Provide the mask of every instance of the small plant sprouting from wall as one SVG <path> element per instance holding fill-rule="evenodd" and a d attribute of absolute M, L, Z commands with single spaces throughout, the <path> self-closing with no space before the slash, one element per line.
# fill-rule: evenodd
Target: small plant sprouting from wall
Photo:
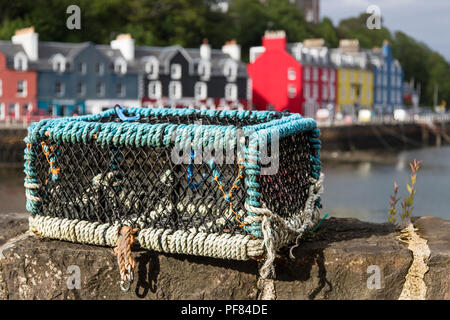
<path fill-rule="evenodd" d="M 408 223 L 409 225 L 411 215 L 413 210 L 414 197 L 416 192 L 417 175 L 420 165 L 422 161 L 418 161 L 415 159 L 410 163 L 411 173 L 410 180 L 410 184 L 406 184 L 408 195 L 404 196 L 401 205 L 401 212 L 397 211 L 397 205 L 400 200 L 400 197 L 398 197 L 398 185 L 396 181 L 394 184 L 394 194 L 390 196 L 390 202 L 389 200 L 390 207 L 388 219 L 390 223 L 398 225 L 402 225 L 406 227 Z M 401 221 L 397 222 L 399 217 Z"/>

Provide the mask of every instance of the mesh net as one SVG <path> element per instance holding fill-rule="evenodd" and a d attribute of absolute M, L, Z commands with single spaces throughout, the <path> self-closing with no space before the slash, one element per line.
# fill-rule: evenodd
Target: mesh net
<path fill-rule="evenodd" d="M 171 159 L 171 149 L 164 147 L 134 147 L 107 145 L 103 147 L 94 140 L 87 143 L 57 143 L 44 136 L 39 143 L 31 145 L 37 158 L 32 163 L 41 186 L 37 193 L 41 200 L 38 214 L 48 216 L 104 223 L 113 223 L 118 222 L 141 228 L 148 227 L 177 230 L 188 230 L 192 228 L 209 233 L 245 233 L 236 220 L 236 214 L 245 215 L 244 206 L 246 191 L 243 178 L 238 188 L 234 189 L 232 199 L 225 199 L 208 163 L 175 164 Z M 262 199 L 271 210 L 287 218 L 293 214 L 292 207 L 303 208 L 308 192 L 310 170 L 308 132 L 281 139 L 279 146 L 279 156 L 279 169 L 276 174 L 260 176 Z M 140 118 L 138 122 L 151 123 L 192 123 L 199 121 L 207 125 L 230 125 L 239 126 L 259 123 L 262 121 L 226 118 L 194 116 L 184 117 L 169 116 L 154 118 Z M 223 191 L 228 193 L 239 174 L 237 162 L 229 164 L 217 164 L 215 168 L 220 174 Z M 115 115 L 100 119 L 100 122 L 120 121 Z M 282 114 L 274 114 L 273 118 L 281 118 Z M 237 150 L 232 150 L 236 159 Z M 230 201 L 234 210 L 230 210 Z M 51 165 L 49 159 L 53 160 Z"/>

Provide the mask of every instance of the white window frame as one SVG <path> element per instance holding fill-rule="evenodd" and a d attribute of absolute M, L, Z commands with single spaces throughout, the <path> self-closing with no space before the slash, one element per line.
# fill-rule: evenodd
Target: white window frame
<path fill-rule="evenodd" d="M 313 81 L 318 81 L 319 77 L 319 69 L 316 67 L 311 68 L 313 69 Z"/>
<path fill-rule="evenodd" d="M 0 98 L 3 94 L 3 83 L 1 78 L 0 81 Z"/>
<path fill-rule="evenodd" d="M 228 59 L 225 64 L 223 69 L 223 73 L 224 75 L 227 79 L 227 81 L 232 82 L 236 81 L 238 69 L 238 66 L 236 62 L 230 59 Z"/>
<path fill-rule="evenodd" d="M 169 84 L 169 98 L 172 99 L 181 99 L 182 97 L 182 85 L 180 81 L 171 81 Z"/>
<path fill-rule="evenodd" d="M 65 86 L 63 82 L 59 81 L 58 81 L 56 82 L 55 83 L 55 95 L 58 97 L 63 97 L 65 93 Z M 58 82 L 60 85 L 60 90 L 58 93 L 57 89 L 57 86 Z"/>
<path fill-rule="evenodd" d="M 201 60 L 198 65 L 198 73 L 202 81 L 207 81 L 210 79 L 211 73 L 211 65 L 210 61 L 202 60 Z"/>
<path fill-rule="evenodd" d="M 100 76 L 104 74 L 105 68 L 104 63 L 100 63 L 100 62 L 95 64 L 95 71 L 96 75 L 100 75 Z"/>
<path fill-rule="evenodd" d="M 105 84 L 102 82 L 97 82 L 96 85 L 96 93 L 97 97 L 104 97 L 105 95 Z M 100 88 L 100 94 L 98 90 L 98 89 Z"/>
<path fill-rule="evenodd" d="M 310 67 L 305 67 L 304 70 L 304 80 L 309 81 L 310 79 Z"/>
<path fill-rule="evenodd" d="M 16 93 L 17 97 L 26 97 L 27 95 L 27 80 L 21 80 L 17 81 L 17 88 Z M 22 91 L 20 94 L 19 91 L 19 83 L 22 83 Z"/>
<path fill-rule="evenodd" d="M 116 84 L 116 93 L 118 97 L 125 97 L 126 95 L 126 86 L 125 84 L 120 82 Z M 120 92 L 117 92 L 119 88 L 120 85 Z"/>
<path fill-rule="evenodd" d="M 335 78 L 336 78 L 335 74 L 336 76 L 336 71 L 333 69 L 331 69 L 330 72 L 330 81 L 331 83 L 335 83 Z"/>
<path fill-rule="evenodd" d="M 182 78 L 182 66 L 179 64 L 171 64 L 170 74 L 172 79 L 178 80 Z"/>
<path fill-rule="evenodd" d="M 288 93 L 288 98 L 292 99 L 296 97 L 297 95 L 297 91 L 296 87 L 292 84 L 289 84 L 287 89 Z"/>
<path fill-rule="evenodd" d="M 159 81 L 150 81 L 148 85 L 148 94 L 149 98 L 154 99 L 160 99 L 162 96 L 162 89 L 161 82 Z"/>
<path fill-rule="evenodd" d="M 18 52 L 14 57 L 14 69 L 20 71 L 26 71 L 28 68 L 28 60 L 26 55 L 22 52 Z"/>
<path fill-rule="evenodd" d="M 5 109 L 6 104 L 4 103 L 0 103 L 0 120 L 4 120 L 6 117 L 6 113 L 7 113 Z"/>
<path fill-rule="evenodd" d="M 335 85 L 334 87 L 334 85 L 330 85 L 329 96 L 329 100 L 333 100 L 332 101 L 336 99 Z"/>
<path fill-rule="evenodd" d="M 154 57 L 149 57 L 145 64 L 145 72 L 147 73 L 147 77 L 150 79 L 157 79 L 159 74 L 159 63 L 158 59 Z"/>
<path fill-rule="evenodd" d="M 310 85 L 309 83 L 305 83 L 304 86 L 304 97 L 305 99 L 309 99 L 310 97 Z"/>
<path fill-rule="evenodd" d="M 313 98 L 316 99 L 319 97 L 319 88 L 318 84 L 313 84 Z"/>
<path fill-rule="evenodd" d="M 327 82 L 329 78 L 328 77 L 328 73 L 329 73 L 327 68 L 323 68 L 322 71 L 322 77 L 321 77 L 323 82 Z"/>
<path fill-rule="evenodd" d="M 325 84 L 323 87 L 322 85 L 322 99 L 324 100 L 328 100 L 328 88 Z"/>
<path fill-rule="evenodd" d="M 87 66 L 86 62 L 79 62 L 77 65 L 77 71 L 78 73 L 83 75 L 87 73 Z M 81 70 L 79 70 L 79 68 L 81 65 Z"/>
<path fill-rule="evenodd" d="M 236 101 L 238 97 L 238 88 L 236 84 L 232 83 L 227 83 L 224 89 L 225 95 L 225 100 L 230 101 Z"/>
<path fill-rule="evenodd" d="M 56 72 L 61 73 L 65 71 L 66 67 L 66 60 L 62 54 L 57 54 L 53 57 L 52 62 L 52 67 L 54 72 Z"/>
<path fill-rule="evenodd" d="M 340 89 L 341 89 L 341 99 L 343 100 L 347 99 L 347 91 L 346 89 L 347 87 L 343 85 Z"/>
<path fill-rule="evenodd" d="M 114 62 L 114 72 L 118 74 L 126 74 L 127 70 L 127 65 L 126 61 L 122 58 L 117 58 Z"/>
<path fill-rule="evenodd" d="M 195 99 L 199 100 L 203 100 L 207 99 L 207 84 L 204 82 L 197 82 L 194 86 L 194 93 Z"/>
<path fill-rule="evenodd" d="M 292 81 L 296 80 L 296 72 L 294 68 L 290 67 L 291 68 L 288 68 L 287 76 L 288 80 Z"/>
<path fill-rule="evenodd" d="M 77 85 L 77 96 L 81 96 L 79 97 L 85 96 L 86 92 L 86 87 L 84 83 L 80 82 L 78 82 Z M 78 91 L 79 88 L 81 88 L 81 92 Z M 80 85 L 82 86 L 79 86 Z"/>

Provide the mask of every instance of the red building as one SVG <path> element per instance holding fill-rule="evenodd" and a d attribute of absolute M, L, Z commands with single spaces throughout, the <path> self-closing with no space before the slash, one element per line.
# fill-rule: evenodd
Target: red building
<path fill-rule="evenodd" d="M 264 110 L 271 109 L 281 111 L 287 110 L 297 113 L 303 113 L 301 102 L 302 96 L 302 66 L 286 50 L 286 38 L 283 32 L 267 32 L 263 38 L 263 52 L 252 62 L 248 66 L 248 73 L 251 79 L 252 91 L 252 101 L 258 110 Z"/>
<path fill-rule="evenodd" d="M 307 40 L 303 43 L 286 44 L 286 37 L 283 31 L 265 33 L 263 40 L 263 47 L 255 47 L 250 49 L 250 62 L 248 70 L 252 85 L 253 103 L 260 110 L 273 109 L 281 111 L 288 110 L 313 118 L 319 108 L 330 108 L 335 106 L 336 98 L 337 72 L 329 60 L 328 48 L 324 47 L 323 39 L 315 39 Z"/>
<path fill-rule="evenodd" d="M 0 121 L 20 121 L 29 119 L 32 114 L 37 110 L 36 97 L 36 91 L 37 75 L 35 71 L 28 71 L 28 64 L 29 62 L 26 55 L 21 49 L 21 47 L 10 43 L 8 46 L 1 46 L 5 50 L 0 53 Z"/>

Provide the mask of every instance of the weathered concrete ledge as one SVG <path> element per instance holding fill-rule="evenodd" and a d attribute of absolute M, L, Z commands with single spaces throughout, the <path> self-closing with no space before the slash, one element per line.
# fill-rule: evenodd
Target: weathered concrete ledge
<path fill-rule="evenodd" d="M 164 254 L 135 249 L 134 256 L 137 262 L 136 278 L 131 290 L 127 294 L 119 290 L 119 272 L 112 249 L 57 241 L 23 235 L 28 226 L 24 218 L 0 217 L 0 299 L 254 299 L 258 298 L 257 281 L 257 261 L 242 262 L 219 260 L 207 258 Z M 413 255 L 408 246 L 397 239 L 398 235 L 389 224 L 372 224 L 353 219 L 330 218 L 322 223 L 319 229 L 308 237 L 295 251 L 296 261 L 291 261 L 285 252 L 280 254 L 276 262 L 277 278 L 275 282 L 277 299 L 398 299 L 405 283 L 405 279 L 413 260 Z M 431 217 L 422 217 L 413 221 L 420 235 L 427 240 L 430 248 L 429 269 L 424 278 L 427 288 L 426 299 L 449 299 L 450 251 L 450 221 Z M 67 283 L 74 264 L 80 269 L 80 289 L 69 289 Z"/>

